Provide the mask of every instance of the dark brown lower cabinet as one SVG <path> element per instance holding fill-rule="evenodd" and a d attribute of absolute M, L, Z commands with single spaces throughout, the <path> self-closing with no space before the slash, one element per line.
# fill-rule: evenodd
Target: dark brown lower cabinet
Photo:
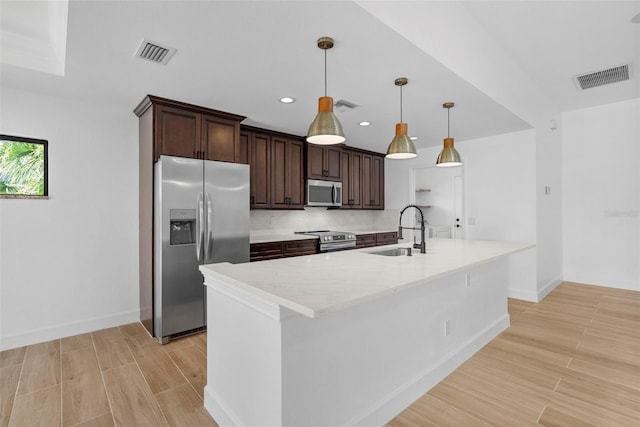
<path fill-rule="evenodd" d="M 287 257 L 296 256 L 310 255 L 318 253 L 318 239 L 309 239 L 307 240 L 302 240 L 288 241 L 282 242 L 282 248 L 283 256 Z"/>
<path fill-rule="evenodd" d="M 356 248 L 361 248 L 372 247 L 376 246 L 376 235 L 375 233 L 373 234 L 357 234 L 356 237 Z"/>
<path fill-rule="evenodd" d="M 399 243 L 398 242 L 398 237 L 397 232 L 386 232 L 384 233 L 377 233 L 376 236 L 376 246 L 395 244 Z"/>
<path fill-rule="evenodd" d="M 273 259 L 282 258 L 282 242 L 266 242 L 262 243 L 256 243 L 250 244 L 250 261 L 260 261 Z"/>
<path fill-rule="evenodd" d="M 281 258 L 316 254 L 318 251 L 318 239 L 305 239 L 303 240 L 281 241 L 274 242 L 252 243 L 250 246 L 250 262 L 261 261 Z"/>
<path fill-rule="evenodd" d="M 397 232 L 385 232 L 381 233 L 357 234 L 356 237 L 356 248 L 363 248 L 379 246 L 383 245 L 398 244 L 398 239 Z"/>

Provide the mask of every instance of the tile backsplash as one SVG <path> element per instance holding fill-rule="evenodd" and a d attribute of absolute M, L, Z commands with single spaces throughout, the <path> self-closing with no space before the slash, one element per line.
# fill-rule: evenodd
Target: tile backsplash
<path fill-rule="evenodd" d="M 382 230 L 393 230 L 397 228 L 399 214 L 399 210 L 389 209 L 381 211 L 359 210 L 347 210 L 329 209 L 318 207 L 307 207 L 303 210 L 281 211 L 277 210 L 252 210 L 250 214 L 251 224 L 251 231 L 252 235 L 269 234 L 287 234 L 299 231 L 307 231 L 328 229 L 339 231 Z"/>

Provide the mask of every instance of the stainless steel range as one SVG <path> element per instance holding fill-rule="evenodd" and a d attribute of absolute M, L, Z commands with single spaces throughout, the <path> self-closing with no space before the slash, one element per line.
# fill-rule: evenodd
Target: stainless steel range
<path fill-rule="evenodd" d="M 319 239 L 319 248 L 320 252 L 326 252 L 350 249 L 354 249 L 356 246 L 356 238 L 355 233 L 324 230 L 317 231 L 297 232 L 295 233 L 313 236 L 317 236 Z"/>

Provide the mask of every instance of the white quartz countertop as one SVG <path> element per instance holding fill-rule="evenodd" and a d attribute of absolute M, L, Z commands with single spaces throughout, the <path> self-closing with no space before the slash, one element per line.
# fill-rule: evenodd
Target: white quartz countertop
<path fill-rule="evenodd" d="M 370 253 L 410 245 L 406 244 L 389 245 L 355 250 L 342 251 L 240 264 L 221 263 L 204 265 L 200 268 L 206 279 L 210 277 L 312 318 L 327 312 L 339 310 L 398 291 L 403 288 L 430 281 L 524 250 L 534 248 L 533 244 L 507 242 L 446 239 L 429 239 L 427 243 L 427 254 L 420 254 L 418 249 L 413 249 L 413 256 L 383 256 Z"/>

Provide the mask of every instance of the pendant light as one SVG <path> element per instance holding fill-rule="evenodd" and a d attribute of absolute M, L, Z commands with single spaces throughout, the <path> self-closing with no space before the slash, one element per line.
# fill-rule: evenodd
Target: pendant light
<path fill-rule="evenodd" d="M 402 87 L 408 83 L 408 79 L 404 77 L 400 77 L 395 80 L 395 85 L 400 87 L 400 123 L 397 123 L 395 127 L 395 136 L 389 146 L 387 152 L 386 157 L 392 159 L 408 159 L 416 157 L 417 154 L 415 146 L 407 134 L 408 130 L 407 123 L 402 122 Z"/>
<path fill-rule="evenodd" d="M 346 139 L 341 124 L 333 112 L 333 98 L 327 96 L 327 73 L 326 56 L 327 50 L 333 48 L 334 42 L 331 37 L 320 37 L 317 42 L 317 46 L 324 51 L 324 64 L 325 68 L 324 73 L 325 79 L 324 83 L 325 91 L 324 96 L 319 98 L 319 104 L 318 113 L 309 128 L 307 139 L 309 143 L 321 145 L 330 145 L 343 143 Z"/>
<path fill-rule="evenodd" d="M 443 104 L 443 108 L 447 108 L 447 138 L 444 139 L 443 148 L 438 157 L 436 162 L 436 166 L 441 167 L 451 167 L 458 166 L 462 165 L 461 157 L 457 151 L 454 147 L 454 139 L 449 137 L 449 128 L 450 124 L 449 117 L 450 109 L 454 107 L 455 104 L 452 102 L 447 102 Z"/>

